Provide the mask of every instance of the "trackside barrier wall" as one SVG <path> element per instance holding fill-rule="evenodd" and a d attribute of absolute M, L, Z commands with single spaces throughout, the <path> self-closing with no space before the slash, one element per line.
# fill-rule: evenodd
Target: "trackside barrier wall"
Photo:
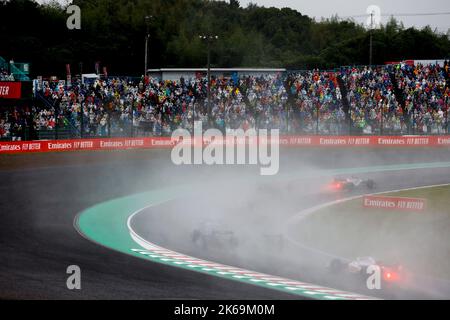
<path fill-rule="evenodd" d="M 182 140 L 173 140 L 169 137 L 151 137 L 149 138 L 120 138 L 61 140 L 20 141 L 12 142 L 0 142 L 0 154 L 29 153 L 43 152 L 91 150 L 116 150 L 139 149 L 169 149 L 173 147 Z M 361 147 L 450 147 L 450 137 L 446 136 L 371 136 L 364 137 L 344 136 L 280 136 L 279 143 L 281 147 L 352 147 L 356 148 Z M 203 143 L 205 145 L 211 143 L 204 138 Z M 276 141 L 269 138 L 268 143 L 276 143 Z M 247 138 L 246 142 L 248 145 L 249 141 Z M 237 140 L 232 143 L 239 143 Z"/>

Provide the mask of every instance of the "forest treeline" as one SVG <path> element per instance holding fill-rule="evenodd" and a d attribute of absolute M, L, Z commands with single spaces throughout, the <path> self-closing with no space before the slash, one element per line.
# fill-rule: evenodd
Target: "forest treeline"
<path fill-rule="evenodd" d="M 179 0 L 76 0 L 72 2 L 81 8 L 81 30 L 68 30 L 66 26 L 67 14 L 65 8 L 56 2 L 41 5 L 31 0 L 0 0 L 0 56 L 22 62 L 31 62 L 32 75 L 65 75 L 65 64 L 71 63 L 73 73 L 78 73 L 82 62 L 84 72 L 92 72 L 97 61 L 108 68 L 109 74 L 122 75 L 141 75 L 144 68 L 144 45 L 147 27 L 145 16 L 153 16 L 148 25 L 150 37 L 149 54 L 149 68 L 172 67 L 203 67 L 206 63 L 206 45 L 198 36 L 202 34 L 218 35 L 219 39 L 212 44 L 212 65 L 219 67 L 285 67 L 291 69 L 301 69 L 314 68 L 329 69 L 344 65 L 361 65 L 369 63 L 369 43 L 370 31 L 354 21 L 335 18 L 318 21 L 289 8 L 266 8 L 251 4 L 244 8 L 237 1 Z M 388 23 L 373 31 L 373 64 L 406 59 L 430 59 L 450 57 L 450 41 L 447 34 L 441 34 L 428 27 L 421 29 L 407 28 L 392 18 Z"/>

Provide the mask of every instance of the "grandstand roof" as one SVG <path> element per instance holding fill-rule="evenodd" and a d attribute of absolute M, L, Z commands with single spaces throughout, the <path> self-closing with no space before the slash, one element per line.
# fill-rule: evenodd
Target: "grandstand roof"
<path fill-rule="evenodd" d="M 208 69 L 206 68 L 162 68 L 158 69 L 149 69 L 147 72 L 149 75 L 154 76 L 163 80 L 174 80 L 179 79 L 182 77 L 188 77 L 186 78 L 194 77 L 198 73 L 206 73 Z M 246 75 L 250 75 L 257 76 L 265 74 L 273 74 L 281 72 L 286 72 L 286 69 L 282 68 L 211 68 L 212 75 L 227 76 L 233 73 L 236 73 L 240 76 Z"/>

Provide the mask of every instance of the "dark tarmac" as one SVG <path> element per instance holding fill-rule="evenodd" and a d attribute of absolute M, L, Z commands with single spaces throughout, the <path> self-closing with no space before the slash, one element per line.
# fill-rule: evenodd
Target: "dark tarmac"
<path fill-rule="evenodd" d="M 280 292 L 157 264 L 115 252 L 90 242 L 79 235 L 73 226 L 74 218 L 79 212 L 100 202 L 154 188 L 192 182 L 207 181 L 209 186 L 217 184 L 216 192 L 206 189 L 197 194 L 206 209 L 208 205 L 208 200 L 226 192 L 220 187 L 229 176 L 257 175 L 259 168 L 237 167 L 176 167 L 170 163 L 170 151 L 120 151 L 122 152 L 59 153 L 28 155 L 0 156 L 0 299 L 237 299 L 298 299 L 298 297 Z M 357 150 L 341 149 L 324 150 L 314 149 L 290 149 L 282 152 L 280 172 L 284 174 L 302 166 L 314 166 L 316 170 L 389 164 L 449 161 L 450 149 L 417 149 L 387 150 L 361 149 Z M 380 187 L 379 191 L 450 182 L 450 169 L 424 169 L 374 175 Z M 287 186 L 283 184 L 278 185 L 266 180 L 262 194 L 266 194 L 265 212 L 270 215 L 270 208 L 277 208 L 277 202 L 290 203 L 282 208 L 289 208 L 288 212 L 278 213 L 283 219 L 306 206 L 314 205 L 323 198 L 310 197 L 304 202 L 296 190 L 296 176 Z M 82 290 L 74 291 L 66 289 L 66 268 L 72 264 L 80 265 L 82 274 Z M 265 203 L 256 197 L 249 202 L 254 210 Z M 176 210 L 169 210 L 172 215 L 177 214 Z M 185 210 L 195 210 L 195 206 Z"/>

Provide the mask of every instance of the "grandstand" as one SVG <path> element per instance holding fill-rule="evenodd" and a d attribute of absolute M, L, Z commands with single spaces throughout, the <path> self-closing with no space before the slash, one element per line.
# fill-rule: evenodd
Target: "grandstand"
<path fill-rule="evenodd" d="M 291 71 L 267 69 L 252 72 L 241 70 L 217 69 L 212 77 L 211 87 L 212 119 L 209 119 L 207 97 L 207 78 L 196 69 L 160 69 L 146 77 L 137 79 L 112 77 L 97 79 L 89 84 L 74 82 L 70 88 L 61 83 L 44 81 L 42 86 L 35 89 L 35 96 L 28 106 L 14 109 L 15 116 L 2 119 L 0 132 L 4 139 L 62 139 L 82 137 L 153 136 L 166 136 L 179 127 L 192 130 L 194 121 L 202 121 L 205 129 L 212 124 L 223 131 L 240 128 L 277 129 L 286 134 L 361 135 L 385 134 L 396 135 L 416 135 L 445 134 L 449 133 L 448 112 L 450 106 L 449 63 L 445 61 L 441 64 L 400 63 L 373 67 L 366 66 L 344 67 L 331 71 Z M 8 121 L 12 121 L 13 126 L 22 121 L 31 135 L 25 136 L 22 129 L 20 137 L 8 130 Z M 26 124 L 20 119 L 26 114 L 30 116 Z"/>
<path fill-rule="evenodd" d="M 29 70 L 29 64 L 23 63 L 6 62 L 4 58 L 0 57 L 0 140 L 14 140 L 31 138 L 30 130 L 33 130 L 31 115 L 25 111 L 32 105 L 36 103 L 32 99 L 32 84 L 29 80 L 28 74 Z"/>
<path fill-rule="evenodd" d="M 30 81 L 29 76 L 29 70 L 30 66 L 29 63 L 16 63 L 12 61 L 8 63 L 4 58 L 0 56 L 0 69 L 2 72 L 0 80 L 5 81 L 3 80 L 20 81 Z"/>

